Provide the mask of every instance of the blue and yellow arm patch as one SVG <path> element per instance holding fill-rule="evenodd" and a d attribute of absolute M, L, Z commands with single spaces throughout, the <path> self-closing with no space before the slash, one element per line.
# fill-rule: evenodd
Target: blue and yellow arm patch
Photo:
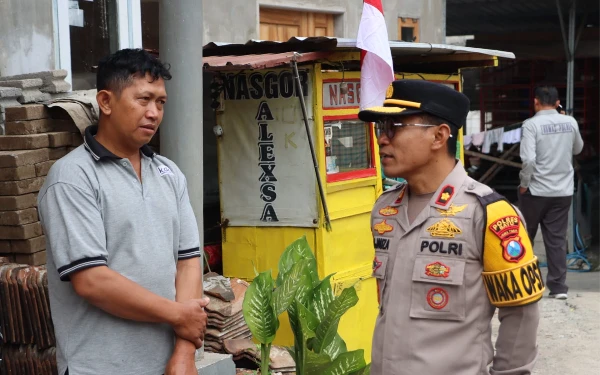
<path fill-rule="evenodd" d="M 537 258 L 534 254 L 532 245 L 523 222 L 516 210 L 505 198 L 495 192 L 487 196 L 479 198 L 485 209 L 485 222 L 483 250 L 483 280 L 490 302 L 497 307 L 509 307 L 526 305 L 537 301 L 542 297 L 545 287 Z"/>

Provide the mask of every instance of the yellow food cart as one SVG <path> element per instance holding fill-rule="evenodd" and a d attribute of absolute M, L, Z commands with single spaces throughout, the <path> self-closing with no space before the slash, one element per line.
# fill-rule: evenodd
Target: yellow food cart
<path fill-rule="evenodd" d="M 257 271 L 272 270 L 275 278 L 279 258 L 286 246 L 305 234 L 315 254 L 320 278 L 333 274 L 332 285 L 336 294 L 348 286 L 355 285 L 360 302 L 343 317 L 338 330 L 350 349 L 364 348 L 366 360 L 370 362 L 371 338 L 378 310 L 376 281 L 372 276 L 374 249 L 370 226 L 370 212 L 382 189 L 382 176 L 377 144 L 372 125 L 358 120 L 360 100 L 360 53 L 353 40 L 329 38 L 293 38 L 286 43 L 250 42 L 244 45 L 210 43 L 204 47 L 204 70 L 212 73 L 210 85 L 217 116 L 214 131 L 217 137 L 224 276 L 251 280 Z M 467 67 L 496 66 L 498 57 L 515 58 L 511 53 L 462 47 L 421 43 L 390 42 L 397 79 L 422 79 L 443 83 L 461 91 L 461 69 Z M 293 338 L 287 319 L 281 319 L 281 326 L 275 344 L 292 345 Z M 306 128 L 300 97 L 303 93 L 307 124 Z M 313 144 L 316 167 L 311 154 L 310 139 Z M 295 81 L 293 63 L 298 67 L 298 77 Z"/>

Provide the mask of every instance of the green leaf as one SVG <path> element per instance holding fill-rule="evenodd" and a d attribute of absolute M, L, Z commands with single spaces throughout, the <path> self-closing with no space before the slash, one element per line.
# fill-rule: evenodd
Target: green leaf
<path fill-rule="evenodd" d="M 279 322 L 272 305 L 273 289 L 273 280 L 270 271 L 266 271 L 261 273 L 255 278 L 246 291 L 242 307 L 244 319 L 253 335 L 261 344 L 269 344 L 274 340 L 276 332 L 279 326 Z"/>
<path fill-rule="evenodd" d="M 330 303 L 334 300 L 334 296 L 330 281 L 333 274 L 324 278 L 313 290 L 313 297 L 311 302 L 309 308 L 317 317 L 320 321 L 324 318 Z"/>
<path fill-rule="evenodd" d="M 341 354 L 347 352 L 346 344 L 339 334 L 336 334 L 332 342 L 323 349 L 323 353 L 327 354 L 333 361 Z"/>
<path fill-rule="evenodd" d="M 313 338 L 315 335 L 314 329 L 318 326 L 318 321 L 314 315 L 301 303 L 296 299 L 293 304 L 296 312 L 296 320 L 297 318 L 296 328 L 294 331 L 295 349 L 296 371 L 297 375 L 306 375 L 305 369 L 307 352 L 309 351 L 306 343 L 308 338 Z"/>
<path fill-rule="evenodd" d="M 332 363 L 331 358 L 326 354 L 318 354 L 313 352 L 309 350 L 306 353 L 305 367 L 305 371 L 306 375 L 321 375 L 326 368 Z"/>
<path fill-rule="evenodd" d="M 283 284 L 286 276 L 291 270 L 294 264 L 303 259 L 315 261 L 314 266 L 315 274 L 316 272 L 316 261 L 305 235 L 291 244 L 285 249 L 280 258 L 278 268 L 278 276 L 276 282 L 277 287 Z"/>
<path fill-rule="evenodd" d="M 307 273 L 308 261 L 304 260 L 296 263 L 291 270 L 286 276 L 283 282 L 275 291 L 273 297 L 273 303 L 276 316 L 280 315 L 285 311 L 286 311 L 296 296 L 298 289 L 307 283 L 303 280 L 308 277 Z"/>
<path fill-rule="evenodd" d="M 348 374 L 363 369 L 366 365 L 364 357 L 364 350 L 361 349 L 350 352 L 347 352 L 342 354 L 328 367 L 322 372 L 322 375 L 337 375 Z"/>
<path fill-rule="evenodd" d="M 316 331 L 316 339 L 314 343 L 314 348 L 315 352 L 320 353 L 327 347 L 329 346 L 336 336 L 340 318 L 352 307 L 358 302 L 358 297 L 354 288 L 354 287 L 344 289 L 340 295 L 330 304 L 325 316 L 321 321 Z"/>
<path fill-rule="evenodd" d="M 352 373 L 351 375 L 370 375 L 370 371 L 371 365 L 369 362 L 369 364 L 365 366 L 365 367 L 358 371 Z"/>

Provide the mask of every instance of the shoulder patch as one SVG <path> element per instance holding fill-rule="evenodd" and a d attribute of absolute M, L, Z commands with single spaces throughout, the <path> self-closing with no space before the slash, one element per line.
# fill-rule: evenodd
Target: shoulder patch
<path fill-rule="evenodd" d="M 485 209 L 486 225 L 484 230 L 483 273 L 483 280 L 490 302 L 497 307 L 521 306 L 538 301 L 542 296 L 545 288 L 537 258 L 533 253 L 532 245 L 523 222 L 514 208 L 503 196 L 495 192 L 479 199 Z"/>

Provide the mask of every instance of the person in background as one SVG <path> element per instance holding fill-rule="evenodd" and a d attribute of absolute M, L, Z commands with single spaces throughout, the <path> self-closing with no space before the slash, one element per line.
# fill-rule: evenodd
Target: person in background
<path fill-rule="evenodd" d="M 374 239 L 375 257 L 373 263 L 373 276 L 377 279 L 380 309 L 374 333 L 371 368 L 371 375 L 456 374 L 465 375 L 530 375 L 537 357 L 537 330 L 539 319 L 538 301 L 544 290 L 542 277 L 521 217 L 511 204 L 488 187 L 468 177 L 461 162 L 456 159 L 457 137 L 469 111 L 469 101 L 465 95 L 441 84 L 418 80 L 398 80 L 390 85 L 383 106 L 368 108 L 358 113 L 361 120 L 376 123 L 382 166 L 387 177 L 403 177 L 407 183 L 401 183 L 383 193 L 376 202 L 371 215 L 371 228 Z M 497 308 L 500 326 L 495 348 L 492 344 L 491 321 Z"/>
<path fill-rule="evenodd" d="M 85 375 L 117 374 L 122 375 L 171 375 L 196 374 L 195 349 L 202 346 L 207 320 L 204 308 L 209 301 L 202 298 L 201 250 L 197 223 L 189 200 L 185 177 L 172 161 L 153 152 L 147 145 L 156 132 L 162 120 L 167 96 L 164 81 L 171 78 L 167 66 L 143 50 L 124 49 L 99 62 L 97 74 L 97 101 L 101 112 L 98 125 L 85 129 L 84 144 L 53 164 L 39 195 L 38 207 L 48 246 L 48 287 L 57 344 L 58 374 Z"/>
<path fill-rule="evenodd" d="M 566 283 L 567 267 L 566 263 L 568 214 L 571 205 L 574 187 L 573 155 L 577 155 L 583 150 L 583 142 L 577 122 L 573 117 L 559 114 L 556 109 L 559 104 L 557 88 L 549 86 L 542 86 L 535 89 L 534 107 L 537 114 L 523 123 L 520 150 L 522 169 L 520 173 L 519 204 L 526 221 L 528 232 L 531 239 L 535 239 L 540 223 L 547 256 L 548 272 L 546 283 L 552 298 L 567 299 L 568 287 Z"/>

